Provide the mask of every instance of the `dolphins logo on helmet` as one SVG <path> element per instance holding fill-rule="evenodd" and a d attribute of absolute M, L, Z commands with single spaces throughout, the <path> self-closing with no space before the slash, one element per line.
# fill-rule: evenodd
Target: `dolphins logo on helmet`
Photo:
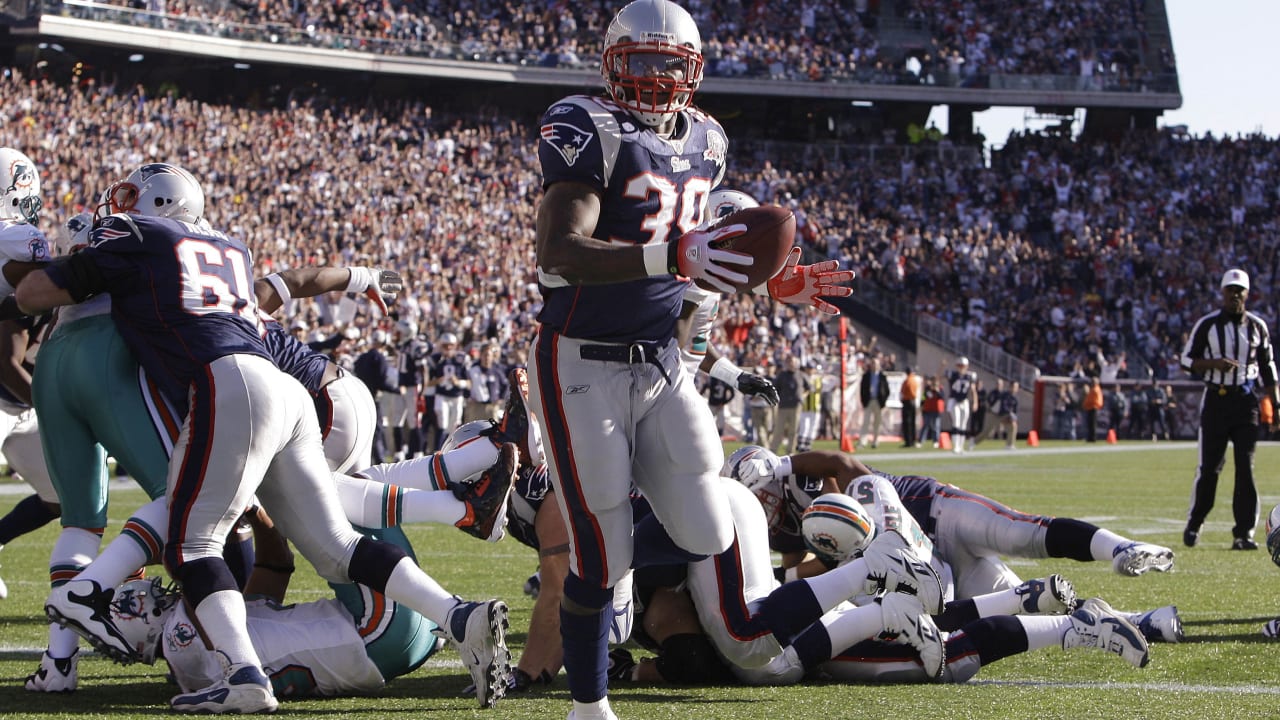
<path fill-rule="evenodd" d="M 0 220 L 22 223 L 35 224 L 42 202 L 40 195 L 40 178 L 34 162 L 27 156 L 16 149 L 0 146 Z"/>

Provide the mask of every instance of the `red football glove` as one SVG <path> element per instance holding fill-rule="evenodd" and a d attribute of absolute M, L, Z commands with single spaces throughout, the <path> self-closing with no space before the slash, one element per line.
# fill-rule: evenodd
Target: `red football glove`
<path fill-rule="evenodd" d="M 404 287 L 402 278 L 394 271 L 377 268 L 355 267 L 350 267 L 351 278 L 347 287 L 347 292 L 363 293 L 378 307 L 384 317 L 389 313 L 388 304 L 394 301 L 396 296 Z"/>
<path fill-rule="evenodd" d="M 853 294 L 852 288 L 837 284 L 852 281 L 856 275 L 853 270 L 838 270 L 839 263 L 835 260 L 829 260 L 811 265 L 798 265 L 802 252 L 800 248 L 795 247 L 791 251 L 782 269 L 766 283 L 768 295 L 774 299 L 787 304 L 809 304 L 826 314 L 837 315 L 840 310 L 821 299 L 827 297 L 847 297 Z"/>
<path fill-rule="evenodd" d="M 742 223 L 705 229 L 694 229 L 684 234 L 674 242 L 669 243 L 668 254 L 668 272 L 695 280 L 701 280 L 724 294 L 737 292 L 734 286 L 747 282 L 747 276 L 725 266 L 725 264 L 747 267 L 754 263 L 754 257 L 747 254 L 709 247 L 711 243 L 744 234 L 748 228 Z"/>

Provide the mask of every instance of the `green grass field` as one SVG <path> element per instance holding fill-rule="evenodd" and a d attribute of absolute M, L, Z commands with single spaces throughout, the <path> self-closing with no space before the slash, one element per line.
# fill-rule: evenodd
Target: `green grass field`
<path fill-rule="evenodd" d="M 1280 572 L 1264 552 L 1230 552 L 1230 463 L 1215 508 L 1197 549 L 1182 549 L 1180 539 L 1195 459 L 1193 444 L 1095 446 L 1045 442 L 1039 449 L 999 450 L 959 457 L 933 450 L 897 452 L 886 448 L 859 452 L 864 461 L 892 472 L 929 474 L 1023 510 L 1084 519 L 1138 539 L 1176 548 L 1176 571 L 1128 579 L 1114 574 L 1107 563 L 1013 560 L 1012 565 L 1024 578 L 1059 572 L 1071 579 L 1082 597 L 1100 595 L 1119 608 L 1135 610 L 1176 603 L 1186 623 L 1187 643 L 1152 646 L 1150 666 L 1138 671 L 1111 655 L 1085 650 L 1049 650 L 1010 658 L 982 670 L 974 681 L 962 686 L 920 685 L 855 686 L 827 684 L 782 688 L 700 688 L 624 687 L 610 692 L 615 709 L 623 719 L 678 718 L 998 718 L 1233 718 L 1280 717 L 1280 645 L 1259 635 L 1261 624 L 1280 614 Z M 52 525 L 8 545 L 0 554 L 0 574 L 9 585 L 10 597 L 0 602 L 0 718 L 128 718 L 168 714 L 167 700 L 173 692 L 161 667 L 119 666 L 91 654 L 80 663 L 80 691 L 63 697 L 25 693 L 21 681 L 36 667 L 47 629 L 40 610 L 47 587 L 47 557 L 57 529 Z M 470 681 L 452 650 L 446 650 L 413 675 L 395 680 L 378 696 L 282 703 L 281 714 L 367 718 L 408 717 L 564 718 L 570 706 L 563 676 L 548 690 L 505 698 L 495 710 L 483 711 L 457 693 Z M 449 528 L 421 526 L 409 529 L 421 563 L 448 588 L 465 596 L 501 596 L 512 606 L 512 651 L 518 656 L 531 605 L 520 586 L 537 565 L 533 552 L 511 540 L 488 546 Z M 1265 512 L 1280 499 L 1280 446 L 1267 445 L 1258 451 L 1257 470 Z M 327 592 L 300 560 L 291 601 L 321 598 Z M 144 496 L 131 490 L 113 497 L 112 522 L 116 529 Z M 0 495 L 0 511 L 6 511 L 23 495 Z"/>

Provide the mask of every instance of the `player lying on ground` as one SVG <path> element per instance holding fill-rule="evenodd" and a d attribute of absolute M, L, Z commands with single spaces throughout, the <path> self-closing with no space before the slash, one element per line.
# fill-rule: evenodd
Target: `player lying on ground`
<path fill-rule="evenodd" d="M 1111 561 L 1116 572 L 1131 577 L 1151 570 L 1166 571 L 1173 567 L 1173 553 L 1168 548 L 1131 540 L 1103 528 L 1075 519 L 1022 513 L 992 499 L 924 476 L 894 476 L 869 468 L 852 455 L 836 451 L 810 451 L 780 458 L 760 446 L 745 446 L 731 454 L 725 465 L 726 476 L 736 478 L 754 492 L 769 517 L 770 548 L 782 554 L 787 579 L 824 572 L 825 566 L 816 558 L 806 558 L 806 548 L 799 528 L 802 514 L 818 495 L 843 491 L 857 499 L 891 527 L 904 526 L 919 551 L 926 544 L 934 555 L 952 567 L 956 597 L 969 598 L 1020 585 L 1022 581 L 999 556 L 1038 558 L 1061 557 L 1082 561 Z M 1129 615 L 1150 640 L 1177 642 L 1182 638 L 1182 626 L 1174 605 Z"/>

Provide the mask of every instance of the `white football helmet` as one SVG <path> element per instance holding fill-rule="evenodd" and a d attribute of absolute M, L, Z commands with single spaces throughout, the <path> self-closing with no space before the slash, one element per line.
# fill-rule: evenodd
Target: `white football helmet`
<path fill-rule="evenodd" d="M 166 163 L 149 163 L 138 168 L 108 191 L 105 203 L 107 214 L 130 213 L 146 216 L 167 218 L 195 224 L 200 222 L 203 217 L 205 206 L 205 197 L 200 185 L 190 173 L 178 166 Z"/>
<path fill-rule="evenodd" d="M 71 217 L 64 225 L 55 245 L 59 255 L 68 255 L 80 248 L 87 246 L 90 231 L 93 225 L 93 215 L 87 212 L 82 212 Z"/>
<path fill-rule="evenodd" d="M 39 174 L 35 164 L 28 156 L 13 148 L 0 147 L 0 220 L 22 223 L 34 224 L 42 204 L 40 193 L 41 188 Z"/>
<path fill-rule="evenodd" d="M 828 493 L 818 496 L 803 512 L 801 518 L 802 537 L 809 550 L 838 564 L 858 555 L 870 544 L 875 534 L 876 527 L 868 512 L 856 499 L 841 493 Z"/>
<path fill-rule="evenodd" d="M 138 660 L 146 664 L 154 664 L 167 618 L 181 600 L 181 596 L 177 591 L 163 586 L 159 578 L 129 581 L 117 588 L 110 606 L 111 621 L 128 641 Z"/>
<path fill-rule="evenodd" d="M 746 445 L 730 454 L 721 470 L 721 476 L 736 480 L 753 492 L 765 488 L 775 479 L 774 472 L 781 463 L 779 457 L 766 448 L 755 445 Z"/>
<path fill-rule="evenodd" d="M 463 424 L 450 433 L 440 448 L 440 452 L 447 452 L 455 449 L 482 435 L 486 431 L 494 427 L 494 422 L 490 420 L 477 420 Z"/>
<path fill-rule="evenodd" d="M 1274 563 L 1280 567 L 1280 505 L 1276 505 L 1269 513 L 1264 524 L 1264 531 L 1266 546 Z"/>
<path fill-rule="evenodd" d="M 668 0 L 635 0 L 618 12 L 606 30 L 601 71 L 611 98 L 628 110 L 644 125 L 654 127 L 691 104 L 693 94 L 702 82 L 704 62 L 699 31 L 691 15 L 682 8 Z"/>
<path fill-rule="evenodd" d="M 759 207 L 759 203 L 747 193 L 736 190 L 726 189 L 715 189 L 708 195 L 707 204 L 707 212 L 705 216 L 711 224 L 715 224 L 724 218 L 740 210 L 750 208 Z"/>

